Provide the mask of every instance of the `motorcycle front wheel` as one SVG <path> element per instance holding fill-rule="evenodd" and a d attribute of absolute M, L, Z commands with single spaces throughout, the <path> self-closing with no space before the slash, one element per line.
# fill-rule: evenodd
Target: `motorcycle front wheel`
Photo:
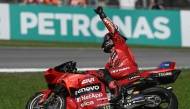
<path fill-rule="evenodd" d="M 139 109 L 178 109 L 178 100 L 174 93 L 173 92 L 168 90 L 164 88 L 158 87 L 152 87 L 154 88 L 149 88 L 142 91 L 141 94 L 143 94 L 145 97 L 148 96 L 147 98 L 151 101 L 153 102 L 151 103 L 143 106 Z"/>
<path fill-rule="evenodd" d="M 58 95 L 56 95 L 53 101 L 50 101 L 52 102 L 45 105 L 41 104 L 43 105 L 39 105 L 38 103 L 41 99 L 43 95 L 42 93 L 38 93 L 36 94 L 32 97 L 30 99 L 27 103 L 25 109 L 66 109 L 66 102 L 65 97 Z"/>

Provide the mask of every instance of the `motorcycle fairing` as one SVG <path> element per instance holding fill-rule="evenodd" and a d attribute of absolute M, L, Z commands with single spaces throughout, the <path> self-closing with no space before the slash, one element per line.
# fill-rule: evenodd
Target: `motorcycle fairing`
<path fill-rule="evenodd" d="M 66 99 L 66 109 L 77 109 L 78 106 L 77 105 L 74 98 L 71 98 L 69 95 Z"/>
<path fill-rule="evenodd" d="M 71 97 L 74 98 L 75 101 L 78 106 L 78 108 L 85 109 L 91 109 L 97 107 L 97 104 L 101 104 L 101 106 L 103 106 L 109 104 L 108 98 L 107 97 L 105 85 L 97 78 L 91 75 L 77 74 L 66 74 L 68 75 L 63 78 L 64 83 L 67 88 L 69 92 Z"/>
<path fill-rule="evenodd" d="M 69 73 L 61 80 L 64 81 L 65 88 L 66 86 L 68 90 L 71 96 L 72 96 L 71 90 L 69 89 L 76 88 L 74 89 L 78 89 L 83 86 L 84 86 L 82 83 L 84 79 L 88 79 L 93 78 L 95 79 L 96 78 L 90 75 L 77 74 L 73 74 Z M 95 81 L 93 81 L 93 83 L 97 82 L 97 80 Z M 90 83 L 86 84 L 84 85 L 89 85 Z"/>
<path fill-rule="evenodd" d="M 96 74 L 96 70 L 90 71 L 87 72 L 90 74 L 77 74 L 65 72 L 61 72 L 57 71 L 54 69 L 51 68 L 47 70 L 45 74 L 46 82 L 49 84 L 61 84 L 66 87 L 70 95 L 71 96 L 72 96 L 79 107 L 83 109 L 84 107 L 85 109 L 87 108 L 91 109 L 97 107 L 96 103 L 97 104 L 101 104 L 101 106 L 103 106 L 110 103 L 109 102 L 106 93 L 104 84 L 95 77 L 91 75 L 95 75 Z M 102 90 L 92 91 L 87 93 L 83 93 L 83 95 L 75 96 L 74 97 L 71 90 L 72 88 L 76 89 L 74 92 L 78 91 L 78 89 L 83 88 L 83 89 L 85 88 L 89 89 L 88 88 L 94 89 L 92 88 L 98 88 L 95 86 L 100 86 L 98 87 Z M 80 100 L 80 102 L 77 102 L 77 100 L 82 99 L 79 97 L 83 97 L 83 98 L 87 97 L 88 99 L 83 100 L 85 99 Z"/>
<path fill-rule="evenodd" d="M 53 68 L 49 68 L 51 69 L 48 69 L 44 75 L 45 79 L 48 84 L 55 84 L 59 82 L 56 80 L 59 80 L 63 78 L 63 77 L 67 75 L 64 73 L 55 71 Z"/>

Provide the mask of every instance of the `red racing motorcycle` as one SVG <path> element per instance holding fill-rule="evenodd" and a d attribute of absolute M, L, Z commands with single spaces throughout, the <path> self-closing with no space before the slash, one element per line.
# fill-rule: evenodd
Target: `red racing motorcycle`
<path fill-rule="evenodd" d="M 117 80 L 122 89 L 122 99 L 116 103 L 110 103 L 109 101 L 112 97 L 110 90 L 97 78 L 93 75 L 98 71 L 96 70 L 90 70 L 78 73 L 77 74 L 76 62 L 70 61 L 62 64 L 53 68 L 47 70 L 44 76 L 49 89 L 38 92 L 32 97 L 30 99 L 27 103 L 25 109 L 178 109 L 178 99 L 172 91 L 173 87 L 162 87 L 158 86 L 167 84 L 174 83 L 181 72 L 181 70 L 175 68 L 175 62 L 167 61 L 161 63 L 156 69 L 152 70 L 147 70 L 139 72 L 135 72 L 127 76 Z"/>

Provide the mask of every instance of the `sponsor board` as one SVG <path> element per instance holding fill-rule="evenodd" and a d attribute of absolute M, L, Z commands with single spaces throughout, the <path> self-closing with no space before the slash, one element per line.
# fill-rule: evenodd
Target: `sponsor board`
<path fill-rule="evenodd" d="M 0 4 L 0 39 L 13 40 L 46 40 L 51 41 L 84 42 L 101 42 L 103 36 L 107 31 L 100 18 L 92 12 L 93 8 L 87 7 L 88 9 L 78 7 L 74 9 L 69 7 L 63 7 L 37 6 L 39 7 L 34 6 L 24 5 Z M 153 10 L 149 11 L 143 10 L 126 10 L 114 9 L 118 14 L 109 13 L 113 10 L 109 8 L 105 8 L 105 10 L 108 14 L 109 18 L 116 23 L 119 28 L 118 30 L 126 37 L 129 39 L 128 44 L 143 44 L 150 45 L 173 46 L 177 46 L 190 47 L 189 39 L 190 40 L 189 34 L 190 32 L 188 29 L 190 26 L 189 17 L 190 19 L 190 11 L 183 10 L 181 11 L 171 11 L 169 10 L 165 11 Z M 50 9 L 52 11 L 46 11 Z"/>
<path fill-rule="evenodd" d="M 81 8 L 79 7 L 74 8 L 70 7 L 59 7 L 41 6 L 35 7 L 37 6 L 19 5 L 10 5 L 11 39 L 34 40 L 60 41 L 73 42 L 102 42 L 102 38 L 105 33 L 107 33 L 107 29 L 106 29 L 98 15 L 92 13 L 93 9 L 92 7 Z M 110 19 L 118 26 L 120 33 L 129 39 L 128 44 L 142 44 L 151 45 L 174 46 L 181 46 L 181 40 L 180 19 L 179 15 L 180 11 L 165 11 L 153 10 L 149 11 L 143 10 L 122 10 L 116 7 L 114 10 L 117 14 L 111 13 L 113 8 L 105 8 L 105 12 L 107 12 Z"/>
<path fill-rule="evenodd" d="M 189 22 L 190 16 L 190 11 L 188 11 L 182 10 L 184 11 L 180 11 L 181 25 L 181 33 L 182 37 L 181 35 L 182 41 L 182 46 L 185 47 L 190 47 L 190 35 L 189 37 L 190 33 L 190 30 L 189 32 L 190 26 L 190 20 Z"/>
<path fill-rule="evenodd" d="M 9 13 L 10 15 L 9 10 L 9 5 L 7 4 L 0 4 L 0 39 L 9 40 L 10 38 L 10 18 Z"/>

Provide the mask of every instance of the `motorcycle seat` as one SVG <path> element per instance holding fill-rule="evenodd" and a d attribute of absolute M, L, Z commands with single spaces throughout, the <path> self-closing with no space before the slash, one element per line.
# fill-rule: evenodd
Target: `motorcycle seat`
<path fill-rule="evenodd" d="M 125 80 L 125 79 L 129 78 L 138 74 L 138 72 L 134 72 L 130 74 L 118 79 L 114 79 L 117 81 Z"/>

